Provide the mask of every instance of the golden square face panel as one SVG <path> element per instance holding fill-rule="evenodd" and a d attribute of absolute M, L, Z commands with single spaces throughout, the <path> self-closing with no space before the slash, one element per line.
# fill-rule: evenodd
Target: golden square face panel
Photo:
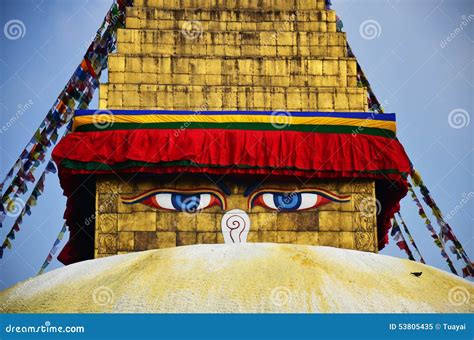
<path fill-rule="evenodd" d="M 97 179 L 97 212 L 95 252 L 97 257 L 143 250 L 206 243 L 266 242 L 331 246 L 369 251 L 376 251 L 376 212 L 360 208 L 375 196 L 374 183 L 370 181 L 347 182 L 322 180 L 301 181 L 261 179 L 257 177 L 246 178 L 234 177 L 214 178 L 204 175 L 161 176 L 143 176 L 131 179 L 106 177 Z"/>

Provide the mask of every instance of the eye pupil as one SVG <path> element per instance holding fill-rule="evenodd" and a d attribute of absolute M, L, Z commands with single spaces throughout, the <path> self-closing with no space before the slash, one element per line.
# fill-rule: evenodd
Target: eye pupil
<path fill-rule="evenodd" d="M 174 208 L 179 211 L 191 212 L 195 212 L 198 208 L 200 204 L 200 195 L 198 194 L 185 195 L 181 194 L 173 194 L 171 200 Z"/>
<path fill-rule="evenodd" d="M 298 209 L 301 204 L 301 194 L 299 193 L 275 193 L 274 196 L 274 203 L 278 210 L 291 210 Z"/>

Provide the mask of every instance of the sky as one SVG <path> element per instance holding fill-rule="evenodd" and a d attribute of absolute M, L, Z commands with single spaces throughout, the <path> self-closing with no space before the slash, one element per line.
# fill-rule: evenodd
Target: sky
<path fill-rule="evenodd" d="M 442 211 L 470 257 L 474 258 L 473 243 L 474 202 L 473 173 L 473 122 L 469 122 L 473 113 L 474 58 L 474 1 L 464 0 L 333 0 L 333 8 L 342 20 L 349 43 L 386 112 L 397 113 L 398 137 Z M 112 0 L 0 0 L 0 176 L 2 180 L 50 108 L 77 66 L 111 4 Z M 0 291 L 37 273 L 62 227 L 65 200 L 56 175 L 50 173 L 46 178 L 46 188 L 30 216 L 26 216 L 10 250 L 6 249 L 0 264 Z M 427 263 L 444 270 L 449 270 L 418 214 L 409 196 L 401 202 L 401 212 Z M 407 257 L 392 242 L 380 253 L 403 258 Z M 10 228 L 7 219 L 4 228 L 0 229 L 0 235 L 2 242 Z M 58 268 L 63 265 L 54 259 L 48 270 Z M 18 32 L 7 30 L 11 25 L 18 25 Z M 96 98 L 89 107 L 98 107 Z M 463 264 L 457 261 L 457 269 Z M 67 233 L 60 247 L 67 239 Z M 432 217 L 435 228 L 439 229 Z"/>

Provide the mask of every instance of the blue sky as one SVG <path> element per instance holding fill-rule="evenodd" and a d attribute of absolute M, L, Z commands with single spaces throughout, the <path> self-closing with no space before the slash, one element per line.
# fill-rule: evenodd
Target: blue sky
<path fill-rule="evenodd" d="M 473 196 L 473 122 L 469 122 L 474 110 L 473 96 L 474 76 L 473 56 L 474 6 L 470 0 L 333 0 L 333 7 L 343 22 L 350 44 L 380 101 L 384 103 L 387 112 L 397 112 L 398 136 L 444 213 L 452 215 L 449 222 L 471 258 L 473 257 L 473 202 L 462 203 L 463 195 Z M 0 134 L 0 174 L 2 179 L 49 109 L 78 64 L 110 5 L 112 0 L 2 0 L 0 7 L 0 126 L 5 126 L 13 117 L 17 117 L 11 126 Z M 65 202 L 56 174 L 49 174 L 46 179 L 46 189 L 30 217 L 25 217 L 20 231 L 0 262 L 0 290 L 36 274 L 49 251 L 62 225 Z M 428 264 L 448 270 L 409 197 L 402 200 L 402 213 Z M 20 20 L 25 27 L 17 40 L 9 40 L 3 28 L 10 20 Z M 381 253 L 404 258 L 406 256 L 392 243 Z M 2 241 L 10 228 L 3 227 L 0 233 Z M 55 259 L 48 270 L 61 267 Z M 98 106 L 95 99 L 91 107 Z"/>

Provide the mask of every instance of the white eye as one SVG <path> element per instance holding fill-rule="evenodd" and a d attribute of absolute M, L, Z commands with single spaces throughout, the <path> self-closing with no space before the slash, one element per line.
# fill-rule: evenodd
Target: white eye
<path fill-rule="evenodd" d="M 307 209 L 315 207 L 318 202 L 319 195 L 311 193 L 301 193 L 301 203 L 298 209 L 299 210 Z"/>
<path fill-rule="evenodd" d="M 263 203 L 267 208 L 275 210 L 288 211 L 293 211 L 309 209 L 315 207 L 319 199 L 319 195 L 312 193 L 296 193 L 285 196 L 284 193 L 270 193 L 263 193 L 261 197 Z"/>
<path fill-rule="evenodd" d="M 157 203 L 161 208 L 169 210 L 184 211 L 191 212 L 204 209 L 210 205 L 211 201 L 211 194 L 204 193 L 202 194 L 195 194 L 187 196 L 183 196 L 182 194 L 174 193 L 161 193 L 155 195 L 155 199 Z"/>
<path fill-rule="evenodd" d="M 125 204 L 133 204 L 140 203 L 151 207 L 157 209 L 172 211 L 192 213 L 214 206 L 218 206 L 222 209 L 226 209 L 226 203 L 224 195 L 221 192 L 209 190 L 210 191 L 177 191 L 170 189 L 161 191 L 157 189 L 152 192 L 146 192 L 134 198 L 122 198 Z"/>
<path fill-rule="evenodd" d="M 211 195 L 209 194 L 204 193 L 199 195 L 200 201 L 199 205 L 197 209 L 198 210 L 204 209 L 208 207 L 210 205 L 211 201 Z"/>
<path fill-rule="evenodd" d="M 262 199 L 264 203 L 268 208 L 277 210 L 278 209 L 275 205 L 274 200 L 274 194 L 272 193 L 265 193 L 262 195 Z"/>
<path fill-rule="evenodd" d="M 249 209 L 256 206 L 260 206 L 264 208 L 281 212 L 287 212 L 303 210 L 314 210 L 321 206 L 331 202 L 344 203 L 350 201 L 350 196 L 342 196 L 319 189 L 313 188 L 307 188 L 307 191 L 297 190 L 290 192 L 271 190 L 266 192 L 263 190 L 254 192 L 250 197 L 248 201 L 248 205 Z"/>
<path fill-rule="evenodd" d="M 168 193 L 161 193 L 156 195 L 155 194 L 155 199 L 159 206 L 162 208 L 170 210 L 175 210 L 175 209 L 172 203 L 172 194 Z"/>

